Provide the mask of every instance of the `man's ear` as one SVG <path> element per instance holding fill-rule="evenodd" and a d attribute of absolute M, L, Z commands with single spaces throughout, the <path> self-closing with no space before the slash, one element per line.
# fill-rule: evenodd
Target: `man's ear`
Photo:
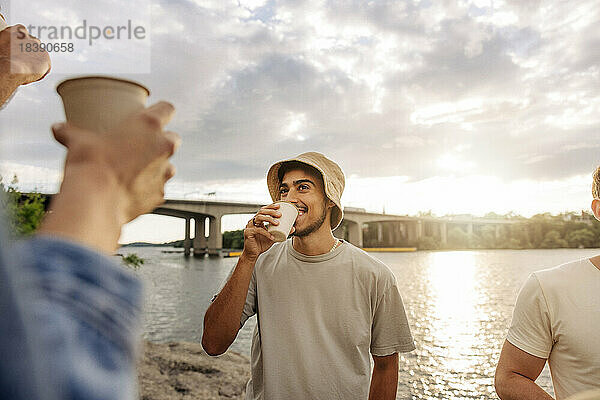
<path fill-rule="evenodd" d="M 594 215 L 596 219 L 600 221 L 600 200 L 596 199 L 594 199 L 591 204 L 591 208 Z"/>
<path fill-rule="evenodd" d="M 334 202 L 332 200 L 328 199 L 327 206 L 328 208 L 332 208 L 336 206 Z"/>

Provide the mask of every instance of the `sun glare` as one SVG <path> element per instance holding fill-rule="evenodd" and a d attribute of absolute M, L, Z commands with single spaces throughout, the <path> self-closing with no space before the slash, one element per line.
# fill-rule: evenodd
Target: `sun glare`
<path fill-rule="evenodd" d="M 459 372 L 471 370 L 476 364 L 472 356 L 476 347 L 473 333 L 479 328 L 473 325 L 473 321 L 479 320 L 475 317 L 479 312 L 477 307 L 476 272 L 475 255 L 471 252 L 456 251 L 458 252 L 448 252 L 430 253 L 428 267 L 428 279 L 432 302 L 432 318 L 436 321 L 430 325 L 433 327 L 430 333 L 432 342 L 437 344 L 434 351 L 445 364 L 447 369 Z"/>
<path fill-rule="evenodd" d="M 457 172 L 463 172 L 469 170 L 473 168 L 475 164 L 472 162 L 461 159 L 459 156 L 452 154 L 445 154 L 437 160 L 437 165 L 441 168 L 446 171 Z"/>

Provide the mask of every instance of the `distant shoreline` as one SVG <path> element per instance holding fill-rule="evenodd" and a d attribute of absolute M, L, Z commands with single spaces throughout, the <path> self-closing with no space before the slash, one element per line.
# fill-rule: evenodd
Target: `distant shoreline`
<path fill-rule="evenodd" d="M 133 247 L 179 247 L 175 245 L 180 241 L 176 241 L 174 242 L 162 243 L 158 244 L 156 243 L 140 242 L 136 242 L 124 244 L 119 244 L 120 248 Z"/>
<path fill-rule="evenodd" d="M 571 247 L 545 248 L 541 247 L 533 248 L 471 248 L 465 248 L 458 247 L 456 248 L 434 249 L 416 249 L 413 251 L 459 251 L 482 250 L 558 250 L 562 249 L 577 250 L 587 249 L 591 250 L 596 249 L 600 250 L 600 247 L 573 248 Z M 143 242 L 137 242 L 125 244 L 119 244 L 120 248 L 147 247 L 160 247 L 183 248 L 183 246 L 178 246 L 178 241 L 175 242 L 161 243 L 160 244 Z M 371 247 L 362 249 L 368 252 L 405 252 L 411 248 L 409 248 L 383 247 L 377 248 Z M 234 251 L 243 249 L 225 249 Z M 397 249 L 401 251 L 393 251 Z"/>
<path fill-rule="evenodd" d="M 499 215 L 487 215 L 486 217 L 502 218 L 516 222 L 506 226 L 494 225 L 478 226 L 448 221 L 438 231 L 436 227 L 426 223 L 416 228 L 417 233 L 410 235 L 405 225 L 403 234 L 396 225 L 380 223 L 376 230 L 368 224 L 364 224 L 362 238 L 359 242 L 365 251 L 386 251 L 391 252 L 395 249 L 440 250 L 461 250 L 508 249 L 512 250 L 527 249 L 545 249 L 568 248 L 573 249 L 600 248 L 600 223 L 588 213 L 577 214 L 573 213 L 554 216 L 547 214 L 539 214 L 528 219 L 520 217 L 507 218 Z M 244 238 L 243 230 L 223 232 L 222 248 L 239 251 L 243 246 Z M 172 246 L 178 248 L 184 248 L 184 240 L 180 240 L 159 244 L 137 242 L 123 245 L 123 247 L 141 246 L 146 247 Z M 339 235 L 346 237 L 350 232 L 344 227 Z"/>

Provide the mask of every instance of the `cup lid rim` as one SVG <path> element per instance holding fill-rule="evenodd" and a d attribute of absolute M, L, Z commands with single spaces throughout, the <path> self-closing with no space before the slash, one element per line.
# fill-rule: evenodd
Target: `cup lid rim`
<path fill-rule="evenodd" d="M 283 200 L 278 200 L 274 202 L 271 204 L 282 203 L 287 203 L 293 205 L 295 204 L 289 201 Z"/>
<path fill-rule="evenodd" d="M 99 75 L 94 75 L 92 76 L 84 76 L 72 78 L 63 81 L 57 85 L 56 90 L 60 95 L 61 88 L 62 90 L 65 85 L 75 81 L 90 80 L 98 79 L 103 80 L 108 80 L 127 83 L 132 84 L 141 88 L 145 90 L 148 96 L 150 95 L 150 90 L 143 85 L 137 82 L 130 80 L 125 79 Z"/>
<path fill-rule="evenodd" d="M 285 203 L 289 204 L 294 207 L 294 210 L 295 208 L 297 212 L 298 211 L 297 207 L 292 202 L 284 200 L 279 200 L 272 203 L 273 204 L 281 203 Z"/>

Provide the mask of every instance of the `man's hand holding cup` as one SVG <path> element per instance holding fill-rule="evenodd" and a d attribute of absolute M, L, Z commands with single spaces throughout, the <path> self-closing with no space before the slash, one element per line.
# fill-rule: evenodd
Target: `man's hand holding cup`
<path fill-rule="evenodd" d="M 296 206 L 287 207 L 291 203 L 277 202 L 263 207 L 262 207 L 252 220 L 249 221 L 244 232 L 244 246 L 243 255 L 252 260 L 256 260 L 258 256 L 266 251 L 277 241 L 282 241 L 295 231 L 294 223 L 298 214 Z M 285 226 L 282 226 L 282 221 Z"/>

